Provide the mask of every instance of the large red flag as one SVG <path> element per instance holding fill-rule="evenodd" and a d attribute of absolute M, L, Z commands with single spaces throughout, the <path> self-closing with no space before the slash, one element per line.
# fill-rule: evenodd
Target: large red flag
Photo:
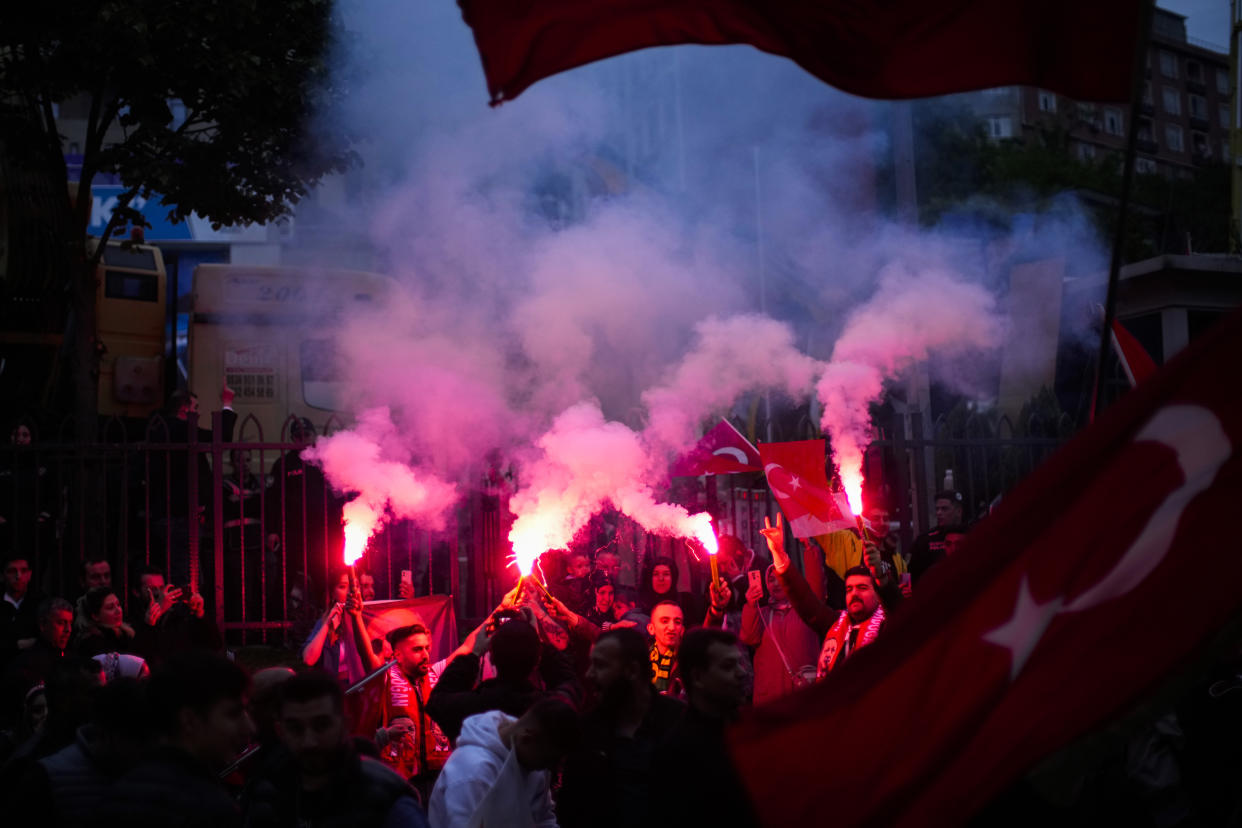
<path fill-rule="evenodd" d="M 1235 357 L 1242 352 L 1242 314 L 1236 314 L 1120 401 L 1030 476 L 969 536 L 959 552 L 929 572 L 906 606 L 891 616 L 883 635 L 823 683 L 748 716 L 732 735 L 732 752 L 765 824 L 918 825 L 959 824 L 1038 760 L 1130 706 L 1223 626 L 1242 607 L 1242 554 L 1222 517 L 1242 503 L 1242 388 Z"/>
<path fill-rule="evenodd" d="M 432 662 L 447 658 L 458 645 L 457 631 L 452 596 L 430 595 L 416 598 L 368 602 L 363 605 L 363 615 L 369 639 L 383 638 L 395 629 L 420 623 L 429 629 Z M 348 717 L 355 735 L 371 738 L 381 719 L 385 684 L 382 672 L 377 672 L 364 684 L 355 686 L 346 699 Z"/>
<path fill-rule="evenodd" d="M 825 471 L 825 441 L 821 439 L 780 443 L 763 443 L 758 447 L 769 486 L 787 520 L 795 537 L 808 538 L 855 527 L 844 494 L 831 491 Z"/>
<path fill-rule="evenodd" d="M 842 0 L 668 0 L 458 0 L 478 46 L 493 103 L 513 98 L 538 80 L 587 63 L 647 47 L 681 44 L 748 44 L 772 54 L 789 57 L 813 75 L 846 92 L 873 98 L 912 98 L 1006 85 L 1034 85 L 1082 100 L 1128 100 L 1142 6 L 1140 0 L 940 0 L 893 0 L 865 3 Z"/>
<path fill-rule="evenodd" d="M 710 430 L 688 451 L 675 462 L 671 470 L 672 476 L 696 476 L 760 471 L 762 467 L 759 452 L 728 420 L 723 420 Z"/>

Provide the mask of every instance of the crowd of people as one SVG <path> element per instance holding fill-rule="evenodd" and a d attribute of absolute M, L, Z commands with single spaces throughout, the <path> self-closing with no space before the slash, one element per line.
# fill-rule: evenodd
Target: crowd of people
<path fill-rule="evenodd" d="M 686 590 L 676 562 L 663 556 L 647 560 L 637 583 L 621 583 L 621 559 L 613 550 L 549 552 L 545 570 L 565 573 L 545 586 L 524 578 L 446 659 L 432 659 L 432 631 L 416 622 L 370 640 L 361 610 L 376 595 L 370 574 L 339 572 L 325 608 L 301 611 L 291 667 L 272 667 L 249 674 L 230 659 L 199 595 L 148 564 L 132 568 L 128 596 L 114 587 L 111 561 L 100 558 L 81 561 L 77 595 L 44 596 L 32 586 L 31 562 L 17 549 L 5 554 L 0 621 L 0 788 L 21 818 L 47 825 L 499 825 L 628 826 L 669 818 L 729 825 L 755 824 L 755 814 L 726 757 L 724 729 L 747 705 L 769 701 L 819 679 L 882 633 L 885 614 L 910 592 L 910 578 L 889 563 L 895 550 L 879 519 L 844 573 L 839 601 L 824 587 L 818 595 L 787 552 L 782 528 L 766 527 L 767 556 L 756 555 L 734 536 L 720 537 L 719 579 L 700 594 Z M 914 545 L 926 558 L 949 553 L 941 533 Z"/>

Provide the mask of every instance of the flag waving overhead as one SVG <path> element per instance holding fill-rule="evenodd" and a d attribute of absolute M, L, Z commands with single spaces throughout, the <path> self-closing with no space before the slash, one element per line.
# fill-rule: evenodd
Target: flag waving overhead
<path fill-rule="evenodd" d="M 1136 702 L 1242 608 L 1242 562 L 1233 533 L 1221 521 L 1242 499 L 1242 382 L 1221 372 L 1242 349 L 1242 314 L 1235 314 L 1111 408 L 1028 478 L 973 530 L 959 551 L 928 574 L 911 600 L 890 617 L 884 636 L 819 685 L 754 713 L 733 733 L 732 752 L 766 825 L 810 824 L 823 817 L 828 802 L 835 825 L 958 825 L 1037 761 Z"/>
<path fill-rule="evenodd" d="M 688 451 L 677 460 L 670 473 L 674 476 L 695 476 L 760 471 L 762 467 L 760 456 L 757 450 L 730 422 L 723 420 L 710 430 Z"/>
<path fill-rule="evenodd" d="M 807 538 L 854 527 L 845 494 L 831 492 L 825 470 L 825 441 L 815 440 L 760 444 L 759 451 L 770 488 L 796 537 Z"/>
<path fill-rule="evenodd" d="M 840 0 L 591 0 L 459 0 L 466 22 L 473 29 L 493 103 L 514 98 L 533 83 L 554 74 L 601 59 L 649 47 L 682 44 L 747 44 L 776 55 L 789 57 L 814 76 L 848 93 L 875 98 L 912 98 L 1007 85 L 1034 85 L 1082 100 L 1128 100 L 1142 5 L 1138 0 L 1095 0 L 1085 3 L 1062 0 L 891 0 L 863 3 Z"/>
<path fill-rule="evenodd" d="M 1124 373 L 1132 387 L 1152 376 L 1157 370 L 1156 364 L 1141 344 L 1119 321 L 1114 319 L 1111 340 Z"/>

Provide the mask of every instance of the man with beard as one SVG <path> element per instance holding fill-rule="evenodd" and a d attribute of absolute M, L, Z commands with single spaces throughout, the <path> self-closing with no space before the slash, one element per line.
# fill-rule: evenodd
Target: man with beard
<path fill-rule="evenodd" d="M 714 628 L 698 628 L 686 634 L 679 651 L 679 674 L 686 691 L 689 706 L 684 717 L 657 752 L 650 778 L 661 782 L 651 787 L 651 813 L 659 815 L 661 823 L 669 825 L 752 826 L 758 823 L 731 761 L 725 741 L 725 727 L 736 718 L 745 703 L 750 677 L 740 644 L 734 633 Z"/>
<path fill-rule="evenodd" d="M 649 808 L 649 793 L 653 778 L 651 770 L 656 750 L 684 715 L 685 705 L 677 699 L 657 693 L 652 683 L 651 667 L 645 637 L 633 628 L 621 628 L 602 633 L 592 649 L 586 678 L 596 698 L 593 708 L 582 717 L 583 745 L 567 759 L 557 806 L 557 819 L 562 828 L 581 826 L 632 826 L 654 824 L 655 813 Z"/>
<path fill-rule="evenodd" d="M 426 703 L 436 683 L 431 674 L 431 640 L 429 630 L 420 624 L 395 629 L 388 637 L 393 646 L 394 661 L 385 675 L 383 726 L 377 734 L 383 761 L 404 777 L 411 780 L 424 796 L 430 793 L 449 749 L 448 740 L 426 713 Z"/>
<path fill-rule="evenodd" d="M 658 603 L 653 607 L 647 632 L 655 639 L 649 653 L 653 685 L 658 692 L 664 693 L 672 689 L 676 670 L 678 649 L 685 631 L 683 610 L 679 604 L 671 600 L 665 600 Z"/>
<path fill-rule="evenodd" d="M 772 527 L 765 517 L 765 528 L 761 531 L 767 540 L 779 581 L 799 617 L 824 640 L 817 667 L 817 676 L 821 679 L 856 650 L 873 642 L 884 625 L 887 610 L 891 611 L 903 598 L 901 590 L 890 571 L 882 567 L 881 552 L 874 542 L 866 542 L 866 566 L 856 566 L 845 572 L 845 611 L 834 610 L 817 599 L 806 580 L 794 567 L 784 547 L 783 529 Z"/>
<path fill-rule="evenodd" d="M 257 828 L 280 826 L 315 828 L 331 826 L 427 826 L 427 822 L 408 784 L 396 773 L 375 760 L 360 756 L 353 750 L 343 710 L 344 694 L 338 682 L 323 673 L 307 672 L 283 682 L 276 728 L 283 747 L 247 791 L 248 825 Z"/>

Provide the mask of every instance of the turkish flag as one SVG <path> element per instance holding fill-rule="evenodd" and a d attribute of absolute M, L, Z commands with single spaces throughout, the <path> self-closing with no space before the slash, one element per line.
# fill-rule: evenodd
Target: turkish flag
<path fill-rule="evenodd" d="M 1157 369 L 1156 364 L 1140 343 L 1118 320 L 1113 320 L 1111 340 L 1123 370 L 1132 388 L 1154 374 Z"/>
<path fill-rule="evenodd" d="M 688 451 L 675 462 L 671 471 L 672 476 L 696 476 L 760 471 L 762 467 L 759 452 L 731 423 L 723 419 L 710 430 Z"/>
<path fill-rule="evenodd" d="M 431 658 L 433 662 L 448 658 L 457 646 L 458 638 L 452 597 L 445 595 L 430 595 L 416 598 L 365 602 L 363 606 L 363 616 L 368 639 L 382 638 L 400 627 L 420 624 L 428 629 L 431 647 Z M 372 737 L 381 720 L 385 685 L 382 671 L 376 671 L 368 679 L 352 687 L 346 697 L 347 714 L 354 735 Z"/>
<path fill-rule="evenodd" d="M 1236 366 L 1242 350 L 1242 313 L 1236 313 L 1108 410 L 1018 486 L 966 539 L 958 552 L 929 572 L 908 602 L 892 615 L 877 643 L 859 651 L 826 681 L 750 714 L 731 735 L 732 754 L 766 825 L 812 824 L 827 819 L 840 826 L 960 824 L 1037 761 L 1134 704 L 1216 633 L 1242 606 L 1242 561 L 1231 524 L 1222 520 L 1242 502 L 1242 382 Z"/>
<path fill-rule="evenodd" d="M 790 525 L 795 537 L 808 538 L 855 527 L 845 495 L 830 489 L 825 470 L 825 441 L 813 440 L 778 443 L 762 443 L 758 448 L 770 489 Z"/>
<path fill-rule="evenodd" d="M 913 98 L 1007 85 L 1033 85 L 1081 100 L 1128 100 L 1143 3 L 1132 0 L 1095 0 L 1089 4 L 1067 0 L 955 0 L 951 3 L 914 0 L 862 3 L 837 0 L 574 0 L 459 0 L 465 21 L 473 30 L 493 104 L 514 98 L 533 83 L 554 74 L 601 59 L 649 47 L 682 44 L 746 44 L 795 61 L 809 73 L 846 92 L 871 98 Z"/>

